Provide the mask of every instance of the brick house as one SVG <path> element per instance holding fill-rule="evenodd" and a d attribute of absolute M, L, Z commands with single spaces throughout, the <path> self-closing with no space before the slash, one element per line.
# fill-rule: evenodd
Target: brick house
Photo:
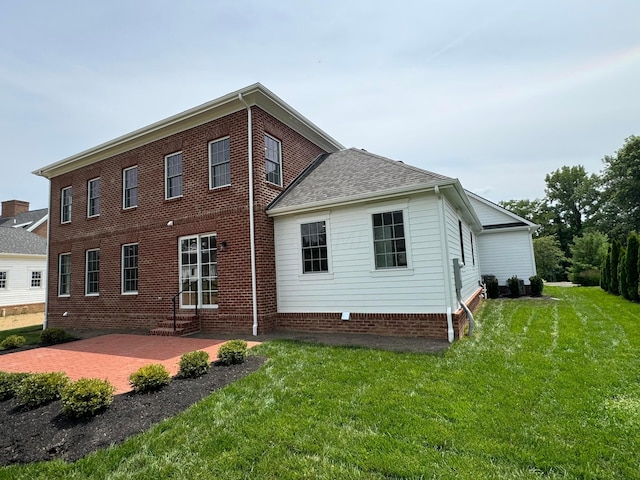
<path fill-rule="evenodd" d="M 441 277 L 416 277 L 426 292 L 444 281 L 442 298 L 423 310 L 365 308 L 348 312 L 349 324 L 328 300 L 326 310 L 284 307 L 284 296 L 295 296 L 295 289 L 286 293 L 280 258 L 293 252 L 300 257 L 300 239 L 284 244 L 274 236 L 274 221 L 282 223 L 285 216 L 297 226 L 296 215 L 283 215 L 277 208 L 301 192 L 313 191 L 309 174 L 319 163 L 339 165 L 341 160 L 350 165 L 343 146 L 263 86 L 255 84 L 34 171 L 50 180 L 50 226 L 46 326 L 70 328 L 154 329 L 156 333 L 171 334 L 175 317 L 179 335 L 197 330 L 258 335 L 279 328 L 321 331 L 346 331 L 446 338 L 461 335 L 468 321 L 465 303 L 454 298 L 454 269 L 450 260 L 472 250 L 473 235 L 483 228 L 458 181 L 405 166 L 397 172 L 411 170 L 411 181 L 426 184 L 400 193 L 428 198 L 428 209 L 438 205 L 443 234 L 438 233 L 432 256 L 447 258 L 439 263 Z M 462 292 L 466 301 L 473 309 L 480 301 L 480 269 L 474 264 L 464 270 Z M 287 272 L 292 281 L 307 282 L 302 260 L 299 273 Z M 379 188 L 364 193 L 372 203 L 381 200 Z M 408 256 L 417 265 L 425 249 Z M 412 217 L 421 218 L 421 209 L 410 209 Z M 343 181 L 343 193 L 352 187 Z M 371 176 L 372 171 L 361 171 L 361 176 Z M 383 164 L 369 164 L 375 170 Z"/>

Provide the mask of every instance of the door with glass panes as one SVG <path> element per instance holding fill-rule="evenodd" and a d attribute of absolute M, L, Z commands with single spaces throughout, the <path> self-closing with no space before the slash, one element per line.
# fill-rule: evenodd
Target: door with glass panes
<path fill-rule="evenodd" d="M 217 276 L 217 246 L 215 234 L 205 234 L 180 238 L 180 283 L 181 287 L 180 302 L 180 308 L 209 308 L 217 306 L 218 285 Z"/>

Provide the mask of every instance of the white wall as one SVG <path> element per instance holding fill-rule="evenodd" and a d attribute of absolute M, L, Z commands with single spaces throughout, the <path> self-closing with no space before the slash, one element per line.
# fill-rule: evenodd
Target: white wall
<path fill-rule="evenodd" d="M 20 305 L 36 303 L 42 303 L 45 301 L 46 283 L 47 279 L 46 270 L 46 256 L 42 255 L 0 255 L 0 271 L 7 271 L 7 289 L 0 289 L 0 307 L 15 305 Z M 42 272 L 41 279 L 41 288 L 31 288 L 31 271 L 38 271 Z"/>
<path fill-rule="evenodd" d="M 518 230 L 490 230 L 482 233 L 478 238 L 478 243 L 481 261 L 481 274 L 486 275 L 495 275 L 500 285 L 505 285 L 508 278 L 517 275 L 519 279 L 524 280 L 525 284 L 530 284 L 529 278 L 536 274 L 535 261 L 532 244 L 531 233 L 526 229 Z"/>
<path fill-rule="evenodd" d="M 380 203 L 337 208 L 317 214 L 274 217 L 276 253 L 278 311 L 283 313 L 302 312 L 340 312 L 345 311 L 367 313 L 441 313 L 446 311 L 446 299 L 443 267 L 438 204 L 434 194 L 423 194 L 405 199 Z M 408 255 L 408 267 L 380 270 L 375 269 L 371 218 L 373 213 L 403 209 Z M 325 219 L 327 228 L 330 263 L 328 274 L 302 274 L 300 224 Z"/>

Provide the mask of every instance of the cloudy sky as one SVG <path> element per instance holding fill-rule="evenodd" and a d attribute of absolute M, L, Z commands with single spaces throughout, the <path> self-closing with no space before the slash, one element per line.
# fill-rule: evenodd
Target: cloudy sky
<path fill-rule="evenodd" d="M 32 174 L 33 170 L 258 81 L 347 147 L 359 148 L 459 179 L 465 187 L 494 201 L 543 197 L 545 175 L 565 165 L 583 165 L 591 174 L 601 171 L 603 156 L 614 154 L 628 136 L 640 133 L 640 36 L 638 32 L 639 0 L 436 0 L 379 2 L 338 0 L 309 1 L 219 0 L 214 1 L 114 0 L 103 2 L 59 0 L 0 1 L 0 146 L 3 152 L 0 173 L 0 199 L 30 200 L 32 208 L 48 207 L 48 181 Z"/>

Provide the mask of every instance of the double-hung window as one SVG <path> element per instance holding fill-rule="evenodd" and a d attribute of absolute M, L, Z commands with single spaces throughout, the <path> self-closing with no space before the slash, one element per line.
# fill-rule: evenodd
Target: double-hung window
<path fill-rule="evenodd" d="M 88 203 L 87 216 L 92 217 L 99 216 L 100 212 L 100 178 L 96 178 L 88 181 Z"/>
<path fill-rule="evenodd" d="M 281 142 L 272 137 L 265 134 L 265 156 L 266 180 L 271 183 L 282 186 L 282 171 L 281 148 Z"/>
<path fill-rule="evenodd" d="M 129 294 L 138 293 L 138 244 L 122 245 L 122 293 Z"/>
<path fill-rule="evenodd" d="M 70 296 L 71 263 L 71 254 L 69 253 L 59 254 L 58 281 L 58 296 Z"/>
<path fill-rule="evenodd" d="M 0 271 L 0 289 L 6 289 L 7 287 L 7 271 Z"/>
<path fill-rule="evenodd" d="M 183 195 L 183 159 L 182 152 L 178 152 L 165 157 L 165 198 L 168 199 L 179 197 Z"/>
<path fill-rule="evenodd" d="M 231 181 L 230 160 L 230 148 L 229 137 L 209 142 L 210 179 L 210 187 L 211 189 L 223 186 L 230 185 Z"/>
<path fill-rule="evenodd" d="M 126 209 L 136 207 L 138 204 L 138 170 L 137 165 L 123 170 L 123 208 Z"/>
<path fill-rule="evenodd" d="M 71 220 L 72 196 L 72 186 L 61 189 L 61 223 L 69 223 Z"/>
<path fill-rule="evenodd" d="M 85 291 L 86 295 L 99 295 L 99 284 L 100 262 L 100 250 L 98 249 L 86 250 L 86 268 Z"/>
<path fill-rule="evenodd" d="M 324 220 L 316 222 L 301 224 L 301 235 L 303 274 L 328 272 L 328 260 L 327 243 L 326 224 Z"/>
<path fill-rule="evenodd" d="M 42 271 L 32 271 L 31 274 L 31 278 L 30 287 L 33 288 L 42 288 Z"/>
<path fill-rule="evenodd" d="M 407 267 L 407 257 L 404 222 L 402 210 L 393 211 L 373 214 L 372 218 L 373 226 L 373 235 L 375 262 L 376 269 L 382 269 L 402 267 Z"/>

